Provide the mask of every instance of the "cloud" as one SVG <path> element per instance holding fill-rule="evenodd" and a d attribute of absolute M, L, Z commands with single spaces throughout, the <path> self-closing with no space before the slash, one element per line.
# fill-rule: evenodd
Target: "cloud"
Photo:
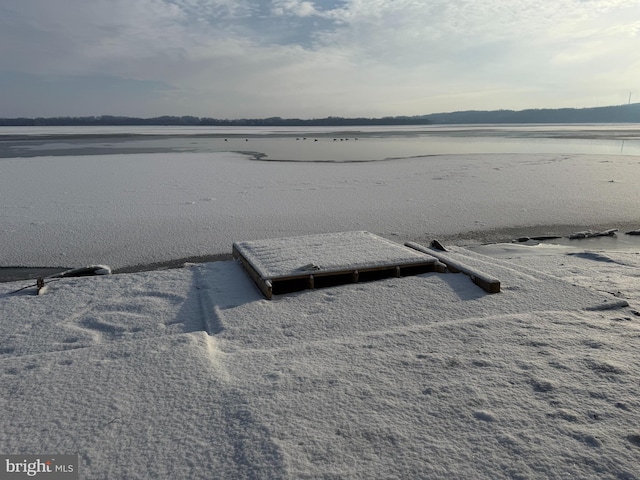
<path fill-rule="evenodd" d="M 282 16 L 283 15 L 292 15 L 300 17 L 321 16 L 321 13 L 316 10 L 312 2 L 299 0 L 278 0 L 273 2 L 273 11 L 274 15 Z"/>
<path fill-rule="evenodd" d="M 640 76 L 640 68 L 635 53 L 640 25 L 637 0 L 407 0 L 55 0 L 4 0 L 0 8 L 0 70 L 45 77 L 77 79 L 118 78 L 128 107 L 126 114 L 186 114 L 218 116 L 294 116 L 415 114 L 470 108 L 524 108 L 538 106 L 582 106 L 617 102 L 626 97 Z M 149 85 L 149 94 L 136 103 L 134 85 Z M 24 110 L 32 109 L 25 95 Z M 88 102 L 93 110 L 100 106 L 95 102 Z M 54 99 L 45 103 L 55 110 Z M 19 113 L 21 107 L 15 104 L 12 111 Z"/>

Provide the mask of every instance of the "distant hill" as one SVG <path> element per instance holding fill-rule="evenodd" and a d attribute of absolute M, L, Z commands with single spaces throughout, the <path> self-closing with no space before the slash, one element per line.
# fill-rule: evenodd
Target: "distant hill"
<path fill-rule="evenodd" d="M 543 123 L 640 123 L 640 103 L 625 105 L 586 108 L 540 109 L 531 109 L 518 111 L 508 110 L 484 111 L 465 111 L 431 114 L 422 116 L 435 124 L 476 124 Z"/>
<path fill-rule="evenodd" d="M 478 111 L 463 111 L 413 116 L 393 116 L 378 118 L 368 118 L 364 117 L 352 118 L 330 116 L 325 118 L 307 119 L 274 117 L 259 119 L 218 119 L 206 117 L 182 116 L 164 116 L 148 118 L 103 115 L 99 116 L 74 117 L 0 118 L 0 126 L 120 126 L 127 125 L 161 126 L 165 125 L 180 126 L 340 126 L 462 124 L 567 123 L 640 123 L 640 103 L 626 105 L 586 108 L 545 109 Z"/>

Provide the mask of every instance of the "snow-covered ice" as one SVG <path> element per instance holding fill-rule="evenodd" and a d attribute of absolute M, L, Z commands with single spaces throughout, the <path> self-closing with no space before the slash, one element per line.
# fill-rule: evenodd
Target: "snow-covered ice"
<path fill-rule="evenodd" d="M 637 193 L 639 157 L 540 154 L 522 155 L 449 155 L 360 163 L 259 162 L 237 153 L 166 153 L 156 154 L 15 158 L 1 160 L 0 191 L 0 220 L 2 224 L 0 247 L 0 266 L 55 266 L 70 267 L 102 263 L 114 268 L 230 252 L 232 242 L 299 235 L 364 230 L 399 241 L 422 241 L 496 228 L 554 225 L 590 226 L 606 222 L 609 227 L 637 222 Z"/>

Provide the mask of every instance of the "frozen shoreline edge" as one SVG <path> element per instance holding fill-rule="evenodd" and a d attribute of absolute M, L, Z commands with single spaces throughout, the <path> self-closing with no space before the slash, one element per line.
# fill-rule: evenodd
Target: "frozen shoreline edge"
<path fill-rule="evenodd" d="M 445 235 L 421 235 L 401 238 L 396 235 L 378 234 L 401 245 L 406 241 L 420 242 L 427 244 L 435 239 L 446 245 L 466 247 L 477 247 L 483 245 L 506 244 L 512 243 L 519 244 L 513 240 L 522 237 L 528 237 L 548 235 L 559 235 L 565 242 L 569 235 L 577 231 L 592 229 L 596 230 L 619 229 L 617 236 L 604 238 L 575 239 L 570 241 L 571 246 L 578 249 L 593 250 L 635 250 L 640 254 L 640 236 L 625 235 L 625 231 L 639 228 L 636 224 L 601 224 L 592 226 L 576 225 L 554 225 L 542 226 L 497 228 Z M 225 253 L 219 252 L 206 255 L 181 257 L 155 262 L 134 264 L 113 269 L 113 274 L 121 274 L 182 268 L 186 264 L 194 264 L 233 260 L 231 252 Z M 0 266 L 0 283 L 33 280 L 40 276 L 48 276 L 82 265 L 56 266 L 17 266 Z M 610 244 L 620 237 L 625 240 L 625 244 L 618 248 Z M 539 243 L 556 244 L 554 240 Z"/>

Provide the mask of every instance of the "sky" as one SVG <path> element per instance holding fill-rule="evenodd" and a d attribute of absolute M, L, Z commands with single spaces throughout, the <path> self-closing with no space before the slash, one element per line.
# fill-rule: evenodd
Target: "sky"
<path fill-rule="evenodd" d="M 219 118 L 365 116 L 419 115 L 447 111 L 605 106 L 640 101 L 640 0 L 54 0 L 0 0 L 0 117 L 115 115 L 139 116 L 184 115 Z"/>

